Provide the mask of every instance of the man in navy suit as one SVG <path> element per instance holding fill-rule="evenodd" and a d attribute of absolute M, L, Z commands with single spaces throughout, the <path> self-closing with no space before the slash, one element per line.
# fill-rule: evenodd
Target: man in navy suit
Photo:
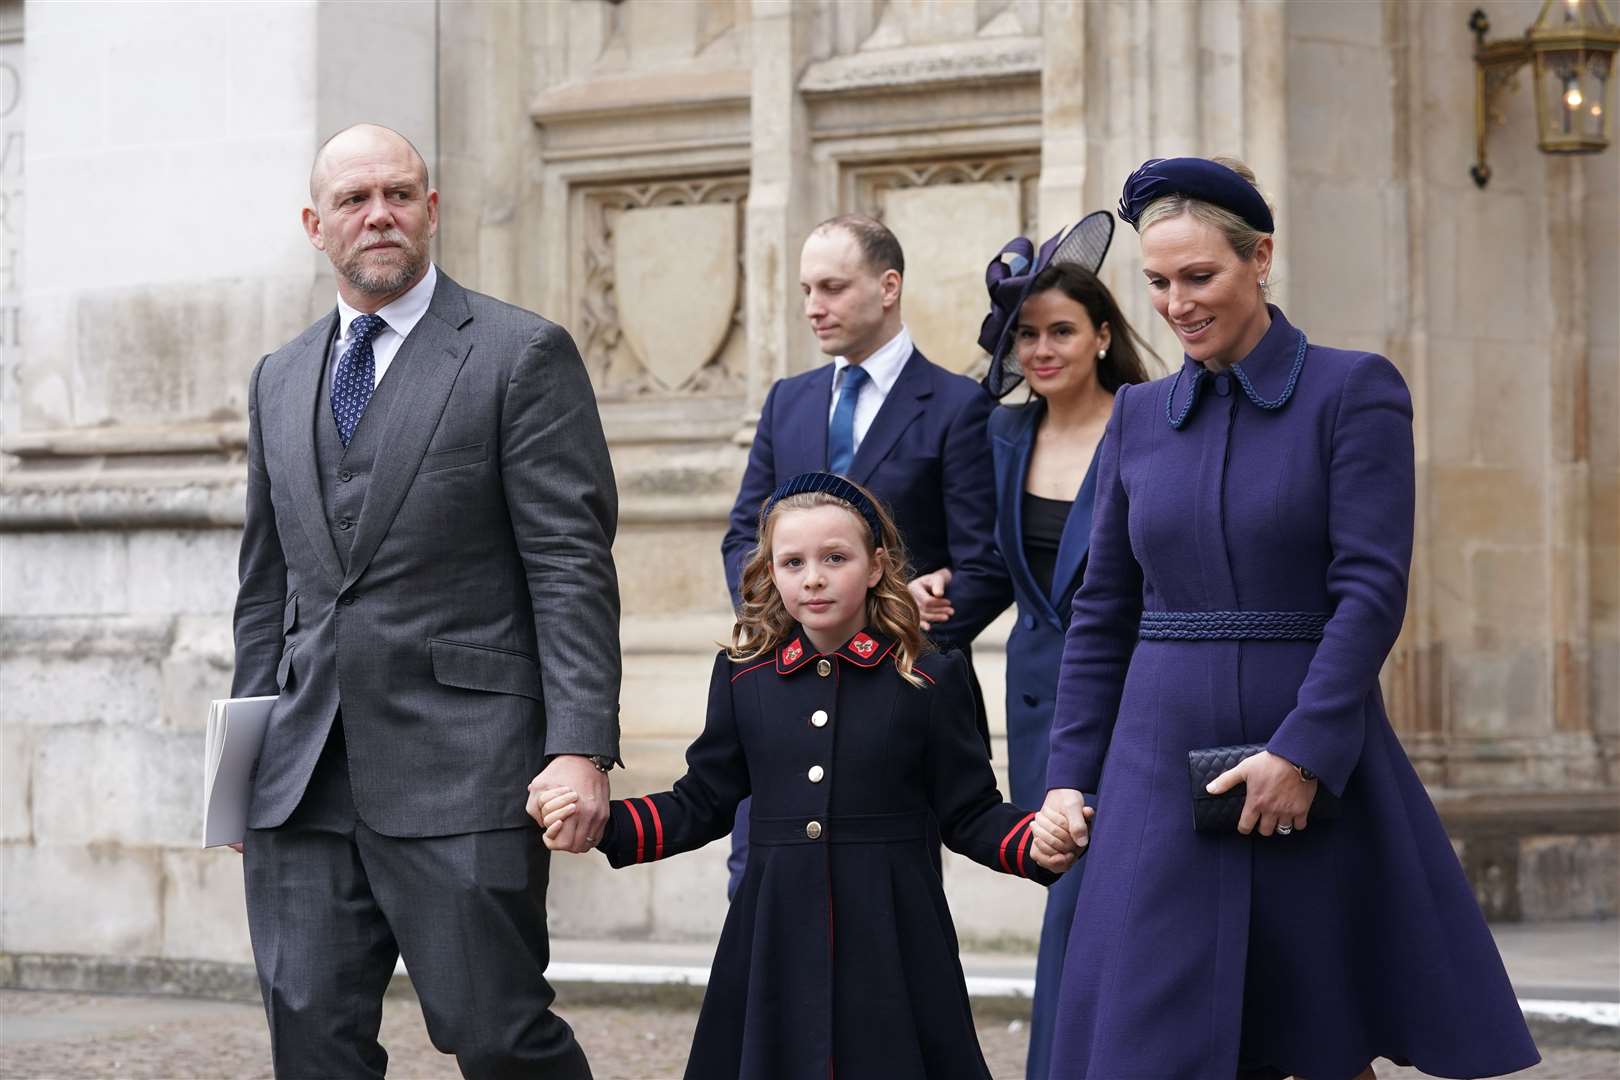
<path fill-rule="evenodd" d="M 951 569 L 947 597 L 955 614 L 929 631 L 939 645 L 964 649 L 1008 603 L 1004 572 L 993 549 L 995 485 L 985 426 L 995 403 L 977 382 L 934 365 L 914 345 L 901 316 L 904 256 L 895 234 L 873 218 L 847 214 L 817 225 L 803 245 L 800 274 L 805 314 L 830 364 L 776 382 L 767 395 L 722 548 L 728 584 L 736 603 L 742 569 L 755 545 L 759 510 L 779 482 L 805 471 L 837 471 L 868 488 L 888 506 L 904 541 L 912 573 Z M 738 812 L 731 863 L 733 892 L 746 859 L 748 803 Z M 989 741 L 981 703 L 979 726 Z"/>

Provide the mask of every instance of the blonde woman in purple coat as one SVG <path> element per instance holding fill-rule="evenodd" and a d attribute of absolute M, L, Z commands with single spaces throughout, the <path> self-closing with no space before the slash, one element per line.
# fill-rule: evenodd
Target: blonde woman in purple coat
<path fill-rule="evenodd" d="M 1187 354 L 1170 378 L 1119 389 L 1099 457 L 1090 561 L 1065 640 L 1040 837 L 1089 839 L 1090 851 L 1064 967 L 1052 1076 L 1092 1080 L 1368 1080 L 1380 1056 L 1444 1077 L 1502 1076 L 1539 1060 L 1489 932 L 1430 800 L 1388 722 L 1377 675 L 1403 624 L 1415 502 L 1410 396 L 1400 374 L 1383 356 L 1312 345 L 1263 294 L 1272 256 L 1273 218 L 1250 173 L 1238 163 L 1182 158 L 1147 162 L 1127 181 L 1119 215 L 1139 230 L 1148 292 Z M 1189 753 L 1244 746 L 1242 760 L 1199 791 L 1199 800 L 1244 786 L 1240 817 L 1222 831 L 1195 831 Z M 1104 800 L 1087 838 L 1078 808 L 1101 792 Z"/>

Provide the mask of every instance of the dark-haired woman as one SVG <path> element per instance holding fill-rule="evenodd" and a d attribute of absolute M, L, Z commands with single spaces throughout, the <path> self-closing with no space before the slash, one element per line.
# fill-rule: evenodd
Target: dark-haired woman
<path fill-rule="evenodd" d="M 1053 1075 L 1063 1078 L 1371 1080 L 1373 1059 L 1388 1056 L 1445 1078 L 1495 1076 L 1526 1068 L 1539 1059 L 1487 927 L 1432 804 L 1388 722 L 1377 675 L 1403 624 L 1415 502 L 1411 397 L 1400 374 L 1384 356 L 1312 345 L 1264 296 L 1273 252 L 1271 211 L 1241 164 L 1188 158 L 1146 162 L 1127 182 L 1120 215 L 1139 230 L 1148 293 L 1186 352 L 1172 377 L 1120 391 L 1099 453 L 1089 571 L 1077 596 L 1062 661 L 1041 835 L 1058 819 L 1079 843 L 1081 798 L 1101 792 L 1061 993 Z M 1226 749 L 1237 762 L 1199 793 L 1241 792 L 1241 817 L 1221 831 L 1195 831 L 1189 752 Z M 1338 798 L 1335 817 L 1316 801 L 1325 793 Z"/>
<path fill-rule="evenodd" d="M 1146 381 L 1146 374 L 1131 332 L 1108 289 L 1093 273 L 1107 247 L 1105 238 L 1071 262 L 1059 259 L 1065 248 L 1049 243 L 1028 273 L 996 273 L 999 254 L 990 274 L 992 308 L 981 341 L 993 356 L 986 386 L 998 397 L 1011 391 L 1022 376 L 1033 393 L 1027 403 L 997 407 L 988 422 L 997 496 L 996 538 L 1017 607 L 1017 619 L 1006 646 L 1006 706 L 1009 788 L 1020 805 L 1039 806 L 1043 799 L 1058 670 L 1072 599 L 1085 571 L 1096 477 L 1095 458 L 1119 386 Z M 1045 1080 L 1051 1071 L 1050 1054 L 1062 967 L 1084 864 L 1083 859 L 1050 889 L 1040 938 L 1026 1074 L 1028 1080 Z M 932 575 L 913 591 L 929 608 L 924 617 L 945 618 L 949 607 L 927 588 Z"/>

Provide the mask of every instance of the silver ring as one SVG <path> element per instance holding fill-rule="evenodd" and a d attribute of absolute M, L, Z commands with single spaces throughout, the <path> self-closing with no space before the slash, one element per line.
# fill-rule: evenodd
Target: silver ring
<path fill-rule="evenodd" d="M 1277 826 L 1276 831 L 1279 835 L 1287 836 L 1293 832 L 1294 828 L 1291 824 L 1284 823 Z"/>

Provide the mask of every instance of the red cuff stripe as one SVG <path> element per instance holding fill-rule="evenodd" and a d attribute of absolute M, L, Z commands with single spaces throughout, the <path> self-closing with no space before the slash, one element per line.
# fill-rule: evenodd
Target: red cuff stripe
<path fill-rule="evenodd" d="M 1027 814 L 1009 831 L 1001 842 L 999 852 L 1000 864 L 1004 872 L 1011 874 L 1014 872 L 1007 859 L 1007 847 L 1017 833 L 1033 820 L 1036 814 L 1032 812 Z"/>
<path fill-rule="evenodd" d="M 623 804 L 629 812 L 633 820 L 636 834 L 636 864 L 643 863 L 645 856 L 645 834 L 642 819 L 633 802 L 625 800 Z"/>
<path fill-rule="evenodd" d="M 1027 829 L 1017 848 L 1017 863 L 1019 875 L 1028 876 L 1025 867 L 1025 854 L 1031 842 L 1032 836 L 1032 829 Z"/>
<path fill-rule="evenodd" d="M 655 804 L 651 798 L 643 795 L 642 800 L 649 809 L 654 826 L 655 834 L 655 847 L 654 860 L 661 859 L 663 854 L 664 840 L 664 833 L 660 815 Z"/>

